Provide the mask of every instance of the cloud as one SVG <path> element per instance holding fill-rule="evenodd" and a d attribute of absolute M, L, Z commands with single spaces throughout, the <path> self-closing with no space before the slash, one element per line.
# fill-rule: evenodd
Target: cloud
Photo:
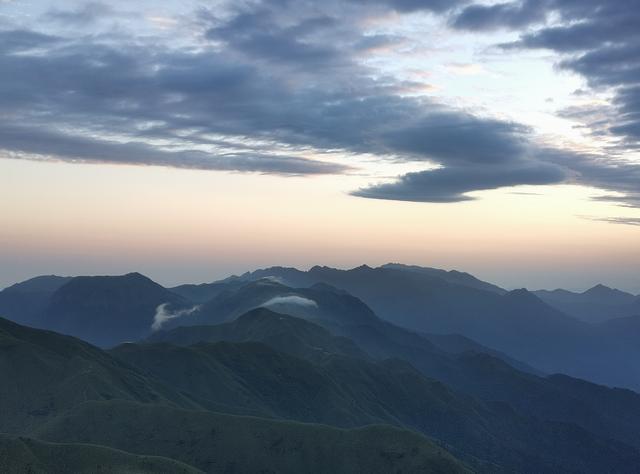
<path fill-rule="evenodd" d="M 586 216 L 582 216 L 585 218 L 591 220 L 604 222 L 617 224 L 637 226 L 640 226 L 640 218 L 626 217 L 604 217 Z"/>
<path fill-rule="evenodd" d="M 240 12 L 230 20 L 219 23 L 207 30 L 205 35 L 209 39 L 224 42 L 227 46 L 247 56 L 261 61 L 265 60 L 292 65 L 300 69 L 309 63 L 312 67 L 331 66 L 342 60 L 348 61 L 338 44 L 322 41 L 314 41 L 315 34 L 319 33 L 323 36 L 341 24 L 329 16 L 316 16 L 304 17 L 293 22 L 283 23 L 280 19 L 281 12 L 264 7 Z"/>
<path fill-rule="evenodd" d="M 94 163 L 152 165 L 187 169 L 257 172 L 267 174 L 294 175 L 329 174 L 344 172 L 349 169 L 347 166 L 291 156 L 253 153 L 208 153 L 197 150 L 171 151 L 139 142 L 119 142 L 67 134 L 66 133 L 4 125 L 0 129 L 0 147 L 7 151 L 18 152 L 18 155 L 8 155 L 15 157 L 22 157 L 24 153 L 28 159 L 50 160 L 54 159 L 76 163 Z"/>
<path fill-rule="evenodd" d="M 296 295 L 291 295 L 287 296 L 277 296 L 265 302 L 260 305 L 262 307 L 269 307 L 283 305 L 291 305 L 304 307 L 309 308 L 317 308 L 318 306 L 316 302 L 310 299 L 306 298 Z"/>
<path fill-rule="evenodd" d="M 530 162 L 505 165 L 483 165 L 441 168 L 439 169 L 405 174 L 394 182 L 376 185 L 356 191 L 353 195 L 370 198 L 422 202 L 447 203 L 465 201 L 473 199 L 465 193 L 473 191 L 495 189 L 503 187 L 527 184 L 532 185 L 544 185 L 562 183 L 566 178 L 566 172 L 561 168 L 553 164 Z"/>
<path fill-rule="evenodd" d="M 609 135 L 622 139 L 629 150 L 637 150 L 640 146 L 640 30 L 640 8 L 626 0 L 587 0 L 579 2 L 572 0 L 525 0 L 505 3 L 492 6 L 474 5 L 463 10 L 452 22 L 455 27 L 476 30 L 484 30 L 502 27 L 523 31 L 517 41 L 502 46 L 508 49 L 549 49 L 559 54 L 558 67 L 584 76 L 593 88 L 606 88 L 616 94 L 612 104 L 618 113 L 612 114 L 606 128 Z M 521 12 L 521 22 L 513 21 L 513 12 Z M 523 27 L 537 24 L 533 29 Z"/>
<path fill-rule="evenodd" d="M 286 284 L 285 283 L 284 279 L 278 276 L 273 275 L 269 275 L 263 277 L 258 280 L 257 279 L 257 283 L 263 282 L 274 283 L 282 285 Z"/>
<path fill-rule="evenodd" d="M 83 4 L 76 9 L 72 10 L 54 8 L 48 11 L 45 16 L 46 19 L 74 26 L 80 26 L 96 22 L 106 17 L 114 16 L 115 12 L 111 6 L 101 2 L 90 1 Z"/>
<path fill-rule="evenodd" d="M 557 67 L 584 76 L 592 88 L 610 91 L 614 97 L 610 104 L 564 108 L 559 115 L 581 122 L 583 129 L 598 137 L 612 139 L 615 144 L 603 151 L 610 156 L 579 155 L 547 150 L 548 158 L 571 171 L 571 182 L 588 185 L 611 191 L 614 195 L 598 197 L 598 200 L 617 203 L 632 207 L 640 207 L 640 165 L 623 158 L 627 154 L 640 151 L 640 28 L 640 9 L 626 0 L 522 0 L 489 5 L 473 4 L 454 16 L 451 23 L 455 28 L 479 31 L 503 28 L 522 31 L 517 41 L 502 45 L 506 49 L 548 49 L 558 54 Z"/>
<path fill-rule="evenodd" d="M 368 5 L 382 5 L 400 12 L 429 11 L 439 13 L 445 12 L 467 2 L 467 0 L 348 0 L 355 4 Z"/>
<path fill-rule="evenodd" d="M 454 28 L 476 31 L 481 30 L 490 30 L 502 28 L 518 28 L 527 26 L 533 23 L 543 21 L 546 17 L 546 12 L 543 6 L 550 2 L 543 0 L 531 0 L 521 2 L 499 3 L 492 5 L 472 5 L 463 9 L 461 13 L 454 17 L 451 23 Z"/>
<path fill-rule="evenodd" d="M 506 163 L 519 158 L 526 150 L 528 129 L 520 125 L 503 121 L 479 118 L 463 112 L 432 107 L 431 113 L 417 113 L 414 119 L 407 118 L 397 127 L 390 126 L 381 132 L 384 145 L 390 150 L 407 152 L 416 159 L 436 159 L 448 164 L 464 162 L 471 163 Z"/>
<path fill-rule="evenodd" d="M 153 322 L 151 326 L 151 331 L 157 331 L 161 329 L 164 324 L 171 320 L 183 317 L 192 314 L 196 311 L 199 310 L 200 306 L 195 306 L 191 308 L 178 310 L 173 311 L 169 309 L 169 303 L 165 303 L 158 306 L 155 313 Z"/>
<path fill-rule="evenodd" d="M 13 29 L 11 30 L 0 30 L 0 51 L 2 51 L 6 54 L 29 50 L 40 47 L 49 46 L 60 40 L 58 37 L 33 31 L 22 29 Z"/>
<path fill-rule="evenodd" d="M 545 185 L 566 182 L 584 184 L 627 195 L 625 203 L 632 206 L 639 186 L 637 165 L 616 163 L 566 151 L 540 149 L 531 130 L 518 123 L 478 116 L 422 96 L 401 95 L 407 83 L 382 75 L 362 58 L 371 48 L 402 38 L 371 37 L 363 22 L 370 16 L 423 11 L 455 15 L 463 2 L 404 0 L 353 0 L 345 2 L 266 0 L 233 4 L 222 10 L 200 10 L 192 21 L 193 43 L 163 42 L 120 31 L 106 37 L 73 35 L 73 27 L 56 37 L 28 30 L 0 30 L 0 153 L 16 158 L 170 166 L 181 168 L 301 175 L 347 173 L 350 167 L 316 159 L 324 153 L 337 151 L 347 156 L 364 153 L 386 162 L 422 162 L 435 169 L 399 177 L 395 182 L 375 185 L 353 192 L 362 197 L 437 202 L 466 201 L 474 191 L 529 184 Z M 631 87 L 618 92 L 620 119 L 607 130 L 629 136 L 635 133 L 636 90 Z M 530 1 L 501 6 L 501 22 L 514 27 L 527 22 L 512 19 L 514 7 L 534 25 L 540 24 L 537 3 Z M 584 68 L 595 81 L 597 60 L 585 56 L 567 58 L 566 68 Z M 570 1 L 547 0 L 554 5 L 564 4 L 569 15 Z M 573 6 L 581 14 L 593 14 L 594 9 Z M 620 69 L 618 81 L 633 74 Z M 611 81 L 614 75 L 601 73 Z"/>

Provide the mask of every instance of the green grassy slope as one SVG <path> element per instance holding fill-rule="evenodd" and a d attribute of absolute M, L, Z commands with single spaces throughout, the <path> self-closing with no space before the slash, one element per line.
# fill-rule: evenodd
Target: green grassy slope
<path fill-rule="evenodd" d="M 201 342 L 261 342 L 288 354 L 310 360 L 320 360 L 330 354 L 336 354 L 364 358 L 368 355 L 349 339 L 335 336 L 325 328 L 300 318 L 278 313 L 265 308 L 258 308 L 250 311 L 230 322 L 217 325 L 201 326 L 182 326 L 169 331 L 160 331 L 148 338 L 146 342 L 168 342 L 178 345 L 188 346 Z"/>
<path fill-rule="evenodd" d="M 7 474 L 123 474 L 195 474 L 203 472 L 181 462 L 162 457 L 134 455 L 123 451 L 96 445 L 51 443 L 22 437 L 16 437 L 0 434 L 0 472 Z"/>
<path fill-rule="evenodd" d="M 103 351 L 77 339 L 47 331 L 33 329 L 0 319 L 0 432 L 23 433 L 47 419 L 86 400 L 119 398 L 151 403 L 176 404 L 183 406 L 196 406 L 162 384 L 142 375 Z"/>
<path fill-rule="evenodd" d="M 169 456 L 210 473 L 276 473 L 280 474 L 310 472 L 317 474 L 363 473 L 376 474 L 401 473 L 452 474 L 469 472 L 465 467 L 443 450 L 419 434 L 387 426 L 372 426 L 351 430 L 345 430 L 326 426 L 176 409 L 121 401 L 87 402 L 74 411 L 48 423 L 35 433 L 41 438 L 54 441 L 58 440 L 105 445 L 140 454 Z"/>
<path fill-rule="evenodd" d="M 587 403 L 574 392 L 557 387 L 552 380 L 516 370 L 501 360 L 484 353 L 464 352 L 458 355 L 443 355 L 419 335 L 380 321 L 376 325 L 330 326 L 335 330 L 351 335 L 376 357 L 397 357 L 409 360 L 426 373 L 452 384 L 457 393 L 421 376 L 407 364 L 396 362 L 377 362 L 346 357 L 305 358 L 317 364 L 307 364 L 307 377 L 314 372 L 324 388 L 341 387 L 341 397 L 329 398 L 321 405 L 323 409 L 295 410 L 302 404 L 314 400 L 304 377 L 285 377 L 292 371 L 286 368 L 288 358 L 273 358 L 268 350 L 254 362 L 248 350 L 238 350 L 234 357 L 223 356 L 222 345 L 215 351 L 202 350 L 207 346 L 171 350 L 197 360 L 213 358 L 242 380 L 242 387 L 258 387 L 251 396 L 282 401 L 276 416 L 294 419 L 352 426 L 374 421 L 408 426 L 449 443 L 457 456 L 467 459 L 473 456 L 515 467 L 547 462 L 558 462 L 566 469 L 581 463 L 581 444 L 595 446 L 610 438 L 638 447 L 635 414 L 640 404 L 631 399 L 624 404 L 625 408 L 612 412 L 611 405 L 619 405 L 614 396 L 617 392 L 590 384 L 584 389 L 584 396 L 599 388 L 604 390 L 600 404 Z M 280 316 L 266 310 L 254 310 L 262 317 L 241 316 L 238 321 L 217 326 L 183 327 L 159 335 L 159 339 L 186 344 L 200 340 L 217 340 L 230 334 L 234 339 L 266 341 L 273 349 L 287 351 L 289 347 L 313 347 L 316 331 L 295 331 L 292 317 Z M 196 362 L 186 363 L 184 371 L 172 367 L 177 357 L 167 355 L 168 347 L 151 347 L 129 346 L 125 359 L 146 369 L 175 386 L 188 391 L 193 389 L 187 368 L 197 366 Z M 611 461 L 625 459 L 625 448 L 614 448 L 615 442 L 597 458 L 611 457 Z M 221 385 L 215 372 L 201 378 L 208 381 L 207 397 Z M 324 416 L 345 411 L 350 414 L 337 421 Z M 460 396 L 461 391 L 489 402 L 484 404 Z M 554 447 L 565 445 L 564 460 Z M 593 434 L 578 434 L 575 424 Z M 304 327 L 314 327 L 313 322 L 297 320 Z M 280 335 L 276 340 L 265 336 L 274 333 Z M 518 415 L 505 402 L 518 410 Z"/>

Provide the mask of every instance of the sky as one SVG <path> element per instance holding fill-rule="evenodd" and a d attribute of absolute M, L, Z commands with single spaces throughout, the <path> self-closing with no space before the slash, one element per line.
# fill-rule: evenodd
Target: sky
<path fill-rule="evenodd" d="M 260 267 L 280 265 L 308 268 L 318 263 L 342 268 L 398 262 L 467 271 L 508 288 L 566 288 L 581 291 L 599 282 L 640 294 L 640 28 L 640 0 L 452 0 L 294 0 L 125 2 L 0 0 L 0 288 L 39 274 L 118 274 L 137 270 L 165 285 L 213 280 Z"/>

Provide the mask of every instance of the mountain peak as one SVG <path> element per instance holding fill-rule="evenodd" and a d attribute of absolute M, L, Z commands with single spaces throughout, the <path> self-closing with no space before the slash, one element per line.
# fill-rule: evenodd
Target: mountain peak
<path fill-rule="evenodd" d="M 607 286 L 600 283 L 585 291 L 584 293 L 588 294 L 589 293 L 608 292 L 615 291 L 615 290 Z"/>
<path fill-rule="evenodd" d="M 366 264 L 363 264 L 359 266 L 352 269 L 352 271 L 368 271 L 374 269 Z"/>
<path fill-rule="evenodd" d="M 147 277 L 142 274 L 138 272 L 130 272 L 124 275 L 125 277 L 136 278 L 143 278 L 148 279 L 148 277 Z"/>
<path fill-rule="evenodd" d="M 602 284 L 598 284 L 582 293 L 584 297 L 585 296 L 595 298 L 617 299 L 628 300 L 633 300 L 633 295 L 614 288 L 609 287 Z"/>
<path fill-rule="evenodd" d="M 326 270 L 331 268 L 327 266 L 315 265 L 314 266 L 310 268 L 309 273 L 314 272 Z"/>
<path fill-rule="evenodd" d="M 525 288 L 518 288 L 520 289 L 515 289 L 508 292 L 504 296 L 513 298 L 522 299 L 526 299 L 528 300 L 542 302 L 536 295 Z"/>
<path fill-rule="evenodd" d="M 13 291 L 42 291 L 51 292 L 55 291 L 60 287 L 69 281 L 72 277 L 52 275 L 41 275 L 7 287 L 6 290 Z"/>

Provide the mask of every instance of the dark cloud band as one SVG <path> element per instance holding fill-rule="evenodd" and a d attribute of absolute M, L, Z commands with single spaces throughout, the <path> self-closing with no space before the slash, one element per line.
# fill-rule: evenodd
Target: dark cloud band
<path fill-rule="evenodd" d="M 92 37 L 56 37 L 26 30 L 0 31 L 0 113 L 0 148 L 19 156 L 51 157 L 73 161 L 145 164 L 200 169 L 216 169 L 285 174 L 345 173 L 347 166 L 301 158 L 305 152 L 343 151 L 344 155 L 366 153 L 385 161 L 428 162 L 438 168 L 405 175 L 394 181 L 355 191 L 355 195 L 372 198 L 432 202 L 456 202 L 470 199 L 469 192 L 521 185 L 545 185 L 571 181 L 624 194 L 626 205 L 634 205 L 640 178 L 640 166 L 536 146 L 531 130 L 516 123 L 481 117 L 422 98 L 399 95 L 396 79 L 376 76 L 361 60 L 369 45 L 402 40 L 391 36 L 366 37 L 357 20 L 368 9 L 403 12 L 426 11 L 447 15 L 466 2 L 403 0 L 356 0 L 325 3 L 266 0 L 232 8 L 226 15 L 218 16 L 216 11 L 201 10 L 192 25 L 199 38 L 198 47 L 181 47 L 147 42 L 122 34 L 105 41 Z M 594 83 L 624 85 L 618 92 L 618 108 L 624 113 L 611 130 L 630 139 L 636 134 L 638 93 L 634 81 L 635 69 L 615 67 L 635 56 L 627 41 L 588 51 L 566 58 L 561 66 L 587 75 Z M 602 12 L 595 1 L 528 0 L 485 7 L 470 5 L 452 22 L 456 27 L 476 29 L 544 24 L 547 12 L 558 10 L 562 18 L 579 13 L 592 22 Z M 73 24 L 72 15 L 57 11 L 58 20 Z M 95 4 L 91 10 L 75 12 L 90 15 L 100 10 Z M 527 35 L 540 35 L 549 28 L 543 26 Z M 526 34 L 518 47 L 528 47 Z"/>

